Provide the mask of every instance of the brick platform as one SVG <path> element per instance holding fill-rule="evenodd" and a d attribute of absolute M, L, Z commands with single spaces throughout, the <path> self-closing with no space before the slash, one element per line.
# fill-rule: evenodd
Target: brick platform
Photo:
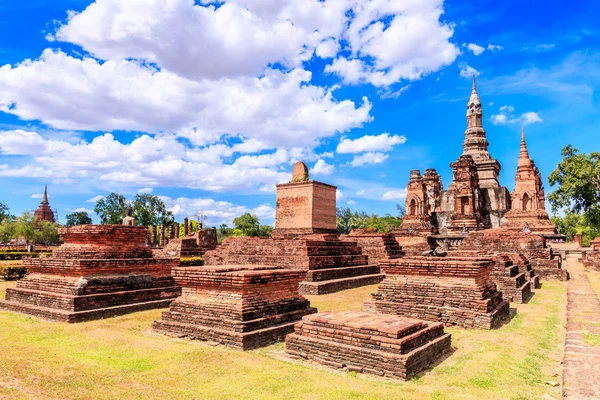
<path fill-rule="evenodd" d="M 545 240 L 540 236 L 530 233 L 518 232 L 502 229 L 491 229 L 475 232 L 470 232 L 468 236 L 462 242 L 461 249 L 484 249 L 489 253 L 512 253 L 516 256 L 522 255 L 542 279 L 567 280 L 569 275 L 566 270 L 562 269 L 562 260 L 554 255 L 551 248 L 546 246 Z"/>
<path fill-rule="evenodd" d="M 62 228 L 58 230 L 65 243 L 55 250 L 51 258 L 26 259 L 23 264 L 31 273 L 18 282 L 16 288 L 7 288 L 5 301 L 0 301 L 0 308 L 32 315 L 45 319 L 69 322 L 78 322 L 123 314 L 135 311 L 168 306 L 181 292 L 171 276 L 171 269 L 179 264 L 179 259 L 167 258 L 154 258 L 144 243 L 149 232 L 143 227 L 116 225 L 82 225 L 69 228 Z"/>
<path fill-rule="evenodd" d="M 306 316 L 295 327 L 295 331 L 286 337 L 286 352 L 291 358 L 312 360 L 330 367 L 372 374 L 405 380 L 430 367 L 451 350 L 451 335 L 444 332 L 443 324 L 426 322 L 397 316 L 360 312 L 344 312 L 336 313 L 328 312 Z"/>
<path fill-rule="evenodd" d="M 362 250 L 362 254 L 368 257 L 369 262 L 374 263 L 385 260 L 398 258 L 404 255 L 404 252 L 396 240 L 393 235 L 389 234 L 376 232 L 368 229 L 355 229 L 349 234 L 340 236 L 341 240 L 347 242 L 355 242 Z"/>
<path fill-rule="evenodd" d="M 535 273 L 531 266 L 523 268 L 517 263 L 513 261 L 513 259 L 509 254 L 503 253 L 489 254 L 484 250 L 453 250 L 448 252 L 448 256 L 457 259 L 486 260 L 491 260 L 495 263 L 491 273 L 492 278 L 496 284 L 498 290 L 502 292 L 503 298 L 511 302 L 525 303 L 530 299 L 532 294 L 531 290 L 535 288 L 539 287 L 539 278 Z"/>
<path fill-rule="evenodd" d="M 413 257 L 387 261 L 381 264 L 382 271 L 387 275 L 369 301 L 365 302 L 365 310 L 369 311 L 442 322 L 448 325 L 455 325 L 470 328 L 493 329 L 509 318 L 509 302 L 503 299 L 502 293 L 496 290 L 496 285 L 491 278 L 494 260 L 478 260 L 424 257 Z"/>
<path fill-rule="evenodd" d="M 379 283 L 384 278 L 377 264 L 367 264 L 367 258 L 355 242 L 341 241 L 338 235 L 319 234 L 291 237 L 265 238 L 243 237 L 230 237 L 224 240 L 222 246 L 213 251 L 206 252 L 205 259 L 207 265 L 270 265 L 287 268 L 299 268 L 305 271 L 306 277 L 300 285 L 300 294 L 320 294 L 329 293 L 361 286 Z"/>
<path fill-rule="evenodd" d="M 216 342 L 231 347 L 243 350 L 258 348 L 283 339 L 289 333 L 293 331 L 293 325 L 305 315 L 316 312 L 305 298 L 298 293 L 298 286 L 306 272 L 300 269 L 284 269 L 271 266 L 249 265 L 236 266 L 184 267 L 173 268 L 173 276 L 177 283 L 183 287 L 182 296 L 172 303 L 169 311 L 163 313 L 162 320 L 153 322 L 154 331 L 177 337 L 187 337 L 199 340 Z"/>

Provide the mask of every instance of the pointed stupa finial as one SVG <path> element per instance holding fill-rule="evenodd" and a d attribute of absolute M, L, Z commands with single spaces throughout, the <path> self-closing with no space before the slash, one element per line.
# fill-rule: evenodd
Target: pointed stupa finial
<path fill-rule="evenodd" d="M 477 93 L 476 82 L 476 76 L 477 75 L 473 74 L 472 79 L 472 93 Z"/>
<path fill-rule="evenodd" d="M 524 126 L 522 126 L 521 139 L 520 151 L 518 164 L 521 165 L 528 165 L 532 163 L 532 162 L 529 155 L 526 143 L 524 130 Z"/>
<path fill-rule="evenodd" d="M 45 184 L 44 195 L 43 194 L 42 204 L 47 204 L 49 203 L 48 199 L 47 190 L 47 184 Z"/>

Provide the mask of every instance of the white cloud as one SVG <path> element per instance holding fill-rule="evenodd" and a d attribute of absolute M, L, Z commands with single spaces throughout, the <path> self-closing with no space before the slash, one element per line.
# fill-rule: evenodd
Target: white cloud
<path fill-rule="evenodd" d="M 499 45 L 488 44 L 487 49 L 493 52 L 498 51 L 499 51 L 503 50 L 503 46 Z"/>
<path fill-rule="evenodd" d="M 137 193 L 142 194 L 147 194 L 152 193 L 153 189 L 148 187 L 144 187 L 146 188 L 141 188 L 137 190 Z"/>
<path fill-rule="evenodd" d="M 406 141 L 406 137 L 399 135 L 391 135 L 388 133 L 384 133 L 379 135 L 366 135 L 353 140 L 351 139 L 345 138 L 341 140 L 337 147 L 337 152 L 341 154 L 355 153 L 360 153 L 370 151 L 390 151 L 396 144 L 404 144 Z"/>
<path fill-rule="evenodd" d="M 533 123 L 540 122 L 544 122 L 537 112 L 528 112 L 524 113 L 519 116 L 514 116 L 514 107 L 509 105 L 500 106 L 498 114 L 494 114 L 490 117 L 493 124 L 500 125 L 510 123 L 517 123 L 523 125 L 527 125 Z"/>
<path fill-rule="evenodd" d="M 70 213 L 79 212 L 84 212 L 88 214 L 93 214 L 94 212 L 93 210 L 89 210 L 84 207 L 79 207 L 81 208 L 69 209 L 71 208 L 66 208 L 65 211 Z"/>
<path fill-rule="evenodd" d="M 331 175 L 334 171 L 334 165 L 327 164 L 324 160 L 321 159 L 320 158 L 310 170 L 310 174 L 321 175 Z"/>
<path fill-rule="evenodd" d="M 405 199 L 407 194 L 407 190 L 405 189 L 395 189 L 397 190 L 392 190 L 385 192 L 382 196 L 382 200 L 388 200 L 386 201 L 393 200 L 398 200 Z"/>
<path fill-rule="evenodd" d="M 173 198 L 165 196 L 159 196 L 165 204 L 168 210 L 172 212 L 175 216 L 180 218 L 191 217 L 198 212 L 200 212 L 207 217 L 206 224 L 211 225 L 218 226 L 223 223 L 231 225 L 233 219 L 245 213 L 250 213 L 258 216 L 262 223 L 268 222 L 274 219 L 275 213 L 275 209 L 268 204 L 264 204 L 254 208 L 250 208 L 224 201 L 216 201 L 210 198 L 184 198 L 186 197 Z"/>
<path fill-rule="evenodd" d="M 87 200 L 86 202 L 89 203 L 95 203 L 102 199 L 104 199 L 104 196 L 100 195 L 96 196 Z"/>
<path fill-rule="evenodd" d="M 353 200 L 349 200 L 345 203 L 348 205 L 356 205 L 357 203 L 357 202 Z"/>
<path fill-rule="evenodd" d="M 327 58 L 331 58 L 335 57 L 338 52 L 340 48 L 339 44 L 336 39 L 331 38 L 322 42 L 317 46 L 316 50 L 316 54 L 320 57 L 325 59 Z"/>
<path fill-rule="evenodd" d="M 338 201 L 342 200 L 345 196 L 344 196 L 343 192 L 338 189 L 336 191 L 336 200 Z"/>
<path fill-rule="evenodd" d="M 478 56 L 484 52 L 486 48 L 473 43 L 469 43 L 467 46 L 469 50 L 470 50 L 476 55 L 474 56 Z"/>
<path fill-rule="evenodd" d="M 460 72 L 460 76 L 466 78 L 471 78 L 474 76 L 479 76 L 480 72 L 466 64 L 467 63 L 461 63 L 459 64 Z"/>
<path fill-rule="evenodd" d="M 30 197 L 33 199 L 41 199 L 43 198 L 43 194 L 32 194 Z M 49 198 L 52 196 L 48 195 L 48 199 Z"/>
<path fill-rule="evenodd" d="M 353 160 L 349 164 L 354 167 L 363 166 L 367 164 L 374 164 L 381 163 L 389 157 L 386 154 L 377 152 L 368 152 L 361 155 L 355 156 Z"/>

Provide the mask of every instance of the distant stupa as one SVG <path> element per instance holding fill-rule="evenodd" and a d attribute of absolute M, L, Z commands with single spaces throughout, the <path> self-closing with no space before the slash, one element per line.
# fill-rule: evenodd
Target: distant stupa
<path fill-rule="evenodd" d="M 50 207 L 49 204 L 47 192 L 47 185 L 45 185 L 44 193 L 43 198 L 38 208 L 34 213 L 34 220 L 37 222 L 43 221 L 56 222 L 54 213 Z"/>

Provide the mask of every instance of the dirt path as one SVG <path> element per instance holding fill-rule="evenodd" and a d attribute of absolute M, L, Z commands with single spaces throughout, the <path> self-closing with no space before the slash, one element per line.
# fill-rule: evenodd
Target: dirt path
<path fill-rule="evenodd" d="M 582 266 L 574 259 L 567 259 L 570 280 L 568 284 L 567 328 L 563 369 L 563 398 L 572 399 L 600 399 L 600 301 L 591 286 Z"/>

